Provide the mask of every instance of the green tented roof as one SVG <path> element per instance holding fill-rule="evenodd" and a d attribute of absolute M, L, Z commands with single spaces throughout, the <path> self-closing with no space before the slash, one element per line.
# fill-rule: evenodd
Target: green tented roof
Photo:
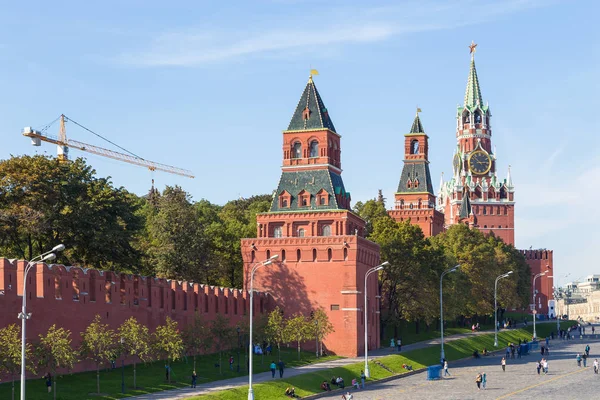
<path fill-rule="evenodd" d="M 328 112 L 311 77 L 308 82 L 304 90 L 288 127 L 287 131 L 322 129 L 328 129 L 337 133 Z M 308 107 L 308 119 L 306 119 L 305 111 Z"/>

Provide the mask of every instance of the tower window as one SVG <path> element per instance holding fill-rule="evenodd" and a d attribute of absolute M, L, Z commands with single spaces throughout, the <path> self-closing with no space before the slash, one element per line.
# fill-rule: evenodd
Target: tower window
<path fill-rule="evenodd" d="M 312 261 L 315 262 L 317 261 L 317 251 L 318 250 L 314 249 L 312 251 Z"/>
<path fill-rule="evenodd" d="M 487 215 L 487 210 L 485 206 L 483 208 L 483 215 Z"/>
<path fill-rule="evenodd" d="M 281 238 L 282 236 L 282 227 L 280 226 L 275 226 L 273 230 L 273 237 L 276 238 Z"/>
<path fill-rule="evenodd" d="M 318 157 L 319 155 L 319 144 L 316 140 L 312 140 L 310 144 L 310 157 Z"/>
<path fill-rule="evenodd" d="M 331 226 L 329 225 L 324 225 L 322 228 L 322 236 L 331 236 Z"/>
<path fill-rule="evenodd" d="M 415 139 L 411 141 L 410 150 L 411 150 L 411 154 L 419 154 L 419 141 Z"/>
<path fill-rule="evenodd" d="M 475 123 L 477 124 L 481 124 L 482 120 L 481 114 L 478 110 L 475 114 Z"/>
<path fill-rule="evenodd" d="M 301 261 L 301 250 L 299 249 L 297 249 L 297 260 L 298 262 Z"/>
<path fill-rule="evenodd" d="M 302 158 L 302 146 L 300 142 L 297 142 L 293 144 L 292 154 L 292 158 L 296 159 L 301 158 Z"/>
<path fill-rule="evenodd" d="M 297 232 L 297 236 L 299 237 L 303 237 L 305 236 L 305 232 L 304 228 L 299 228 Z"/>

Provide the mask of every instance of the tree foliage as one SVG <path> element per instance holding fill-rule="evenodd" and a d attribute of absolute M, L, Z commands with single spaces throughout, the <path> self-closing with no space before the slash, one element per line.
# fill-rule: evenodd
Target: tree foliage
<path fill-rule="evenodd" d="M 100 369 L 101 365 L 115 359 L 117 355 L 118 351 L 115 331 L 111 329 L 108 324 L 102 324 L 100 315 L 96 315 L 94 319 L 81 335 L 82 341 L 80 347 L 80 352 L 83 357 L 92 361 L 96 367 L 97 393 L 100 394 Z"/>
<path fill-rule="evenodd" d="M 318 308 L 312 312 L 309 320 L 309 324 L 314 326 L 312 329 L 308 329 L 308 331 L 313 333 L 310 338 L 314 338 L 319 344 L 320 349 L 317 349 L 322 356 L 323 353 L 322 342 L 329 334 L 334 332 L 334 325 L 330 322 L 327 314 L 323 308 Z"/>
<path fill-rule="evenodd" d="M 137 388 L 136 375 L 136 365 L 138 360 L 144 362 L 150 360 L 152 356 L 150 342 L 150 336 L 148 327 L 139 323 L 135 317 L 130 317 L 119 327 L 118 334 L 122 352 L 133 359 L 133 376 L 134 388 Z"/>
<path fill-rule="evenodd" d="M 298 313 L 296 313 L 285 321 L 285 328 L 286 332 L 285 337 L 292 341 L 296 341 L 297 347 L 298 359 L 300 360 L 301 343 L 305 341 L 311 337 L 311 330 L 314 330 L 311 323 L 305 315 Z"/>
<path fill-rule="evenodd" d="M 202 353 L 206 353 L 213 345 L 213 337 L 210 331 L 210 325 L 204 320 L 200 314 L 195 313 L 193 321 L 185 327 L 183 334 L 183 340 L 187 356 L 188 355 L 193 355 L 193 368 L 196 369 L 196 356 Z"/>
<path fill-rule="evenodd" d="M 222 373 L 222 352 L 231 348 L 232 346 L 234 335 L 234 328 L 231 326 L 229 318 L 225 317 L 221 314 L 217 314 L 214 320 L 211 321 L 209 330 L 213 340 L 214 349 L 219 353 L 219 373 Z"/>
<path fill-rule="evenodd" d="M 160 358 L 164 358 L 166 360 L 167 368 L 170 368 L 170 361 L 175 361 L 179 359 L 184 349 L 184 344 L 176 321 L 167 316 L 164 324 L 158 326 L 152 336 L 154 349 Z M 168 378 L 170 384 L 171 375 L 169 372 Z"/>
<path fill-rule="evenodd" d="M 268 314 L 267 324 L 265 328 L 265 335 L 268 339 L 269 342 L 276 344 L 278 351 L 278 358 L 282 357 L 281 356 L 281 344 L 286 343 L 290 341 L 287 335 L 289 333 L 286 329 L 286 322 L 284 317 L 283 312 L 278 306 L 272 312 Z"/>
<path fill-rule="evenodd" d="M 63 328 L 57 328 L 56 325 L 52 325 L 45 335 L 39 334 L 40 339 L 34 349 L 34 352 L 40 366 L 50 372 L 54 380 L 53 384 L 54 392 L 54 400 L 56 400 L 56 374 L 59 369 L 70 371 L 78 360 L 77 353 L 72 346 L 71 332 Z"/>
<path fill-rule="evenodd" d="M 6 374 L 11 377 L 12 387 L 12 399 L 14 400 L 15 394 L 15 376 L 20 373 L 21 365 L 21 328 L 15 324 L 11 324 L 0 329 L 0 374 Z M 26 365 L 27 369 L 33 372 L 36 372 L 31 361 L 32 349 L 31 343 L 27 343 L 25 350 L 26 360 L 30 360 Z"/>
<path fill-rule="evenodd" d="M 61 165 L 56 159 L 43 156 L 22 156 L 0 161 L 0 249 L 5 256 L 30 259 L 59 243 L 64 243 L 67 250 L 57 255 L 59 262 L 75 265 L 91 266 L 98 268 L 131 271 L 139 255 L 133 246 L 135 233 L 141 228 L 143 222 L 136 214 L 137 198 L 122 188 L 114 188 L 108 179 L 95 177 L 95 172 L 82 158 Z"/>

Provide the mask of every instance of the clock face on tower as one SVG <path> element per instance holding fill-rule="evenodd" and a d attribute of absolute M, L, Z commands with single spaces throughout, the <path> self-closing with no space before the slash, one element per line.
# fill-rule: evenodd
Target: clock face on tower
<path fill-rule="evenodd" d="M 461 159 L 459 154 L 458 153 L 454 155 L 453 161 L 453 165 L 455 173 L 458 172 L 461 165 Z"/>
<path fill-rule="evenodd" d="M 474 174 L 481 175 L 486 174 L 491 168 L 491 163 L 492 165 L 491 159 L 488 154 L 480 150 L 476 150 L 470 154 L 468 162 L 469 162 L 469 167 L 470 171 Z"/>

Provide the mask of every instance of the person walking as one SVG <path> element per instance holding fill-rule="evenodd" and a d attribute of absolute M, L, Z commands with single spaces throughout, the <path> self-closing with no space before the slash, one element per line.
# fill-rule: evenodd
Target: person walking
<path fill-rule="evenodd" d="M 482 374 L 480 373 L 478 373 L 475 380 L 478 390 L 481 390 Z"/>
<path fill-rule="evenodd" d="M 482 374 L 482 386 L 484 390 L 486 389 L 486 385 L 487 381 L 486 374 L 485 372 L 480 373 Z"/>
<path fill-rule="evenodd" d="M 586 355 L 589 356 L 590 350 L 590 346 L 588 345 L 586 345 L 585 350 Z"/>
<path fill-rule="evenodd" d="M 361 372 L 360 376 L 362 389 L 366 388 L 365 387 L 365 384 L 366 376 L 363 370 L 361 370 Z"/>
<path fill-rule="evenodd" d="M 448 370 L 448 362 L 446 361 L 444 361 L 444 376 L 450 376 L 450 374 Z"/>
<path fill-rule="evenodd" d="M 52 377 L 49 371 L 44 377 L 46 380 L 46 384 L 48 393 L 51 393 L 52 389 Z"/>
<path fill-rule="evenodd" d="M 579 354 L 577 354 L 576 358 L 578 368 L 579 367 L 581 367 L 581 355 Z"/>
<path fill-rule="evenodd" d="M 283 377 L 285 365 L 283 361 L 281 360 L 280 359 L 278 364 L 279 370 L 279 375 L 281 379 Z"/>
<path fill-rule="evenodd" d="M 400 352 L 401 350 L 402 345 L 402 341 L 400 337 L 397 341 L 397 351 Z"/>
<path fill-rule="evenodd" d="M 592 330 L 592 334 L 593 336 L 595 332 L 595 328 L 593 325 L 591 329 Z"/>
<path fill-rule="evenodd" d="M 585 369 L 587 366 L 587 357 L 588 357 L 586 353 L 585 352 L 582 356 L 583 366 Z"/>
<path fill-rule="evenodd" d="M 599 368 L 599 366 L 598 359 L 595 359 L 593 363 L 593 367 L 595 375 L 596 374 L 598 374 Z"/>
<path fill-rule="evenodd" d="M 537 361 L 536 364 L 537 374 L 540 375 L 540 371 L 542 366 L 542 361 L 540 360 L 541 361 Z"/>
<path fill-rule="evenodd" d="M 501 361 L 501 364 L 503 372 L 505 372 L 506 363 L 506 359 L 504 356 Z"/>
<path fill-rule="evenodd" d="M 191 378 L 192 378 L 191 388 L 196 388 L 197 380 L 197 374 L 195 370 L 193 370 Z"/>
<path fill-rule="evenodd" d="M 230 370 L 234 371 L 233 370 L 234 359 L 233 355 L 230 355 L 229 362 Z"/>
<path fill-rule="evenodd" d="M 270 369 L 272 374 L 272 378 L 276 377 L 275 376 L 276 369 L 277 367 L 274 361 L 272 361 L 272 363 L 270 365 Z"/>
<path fill-rule="evenodd" d="M 510 354 L 510 346 L 507 346 L 506 350 L 506 354 L 505 358 L 509 358 Z"/>
<path fill-rule="evenodd" d="M 544 371 L 544 374 L 547 375 L 548 373 L 548 363 L 547 359 L 543 359 L 542 363 L 542 367 Z"/>

